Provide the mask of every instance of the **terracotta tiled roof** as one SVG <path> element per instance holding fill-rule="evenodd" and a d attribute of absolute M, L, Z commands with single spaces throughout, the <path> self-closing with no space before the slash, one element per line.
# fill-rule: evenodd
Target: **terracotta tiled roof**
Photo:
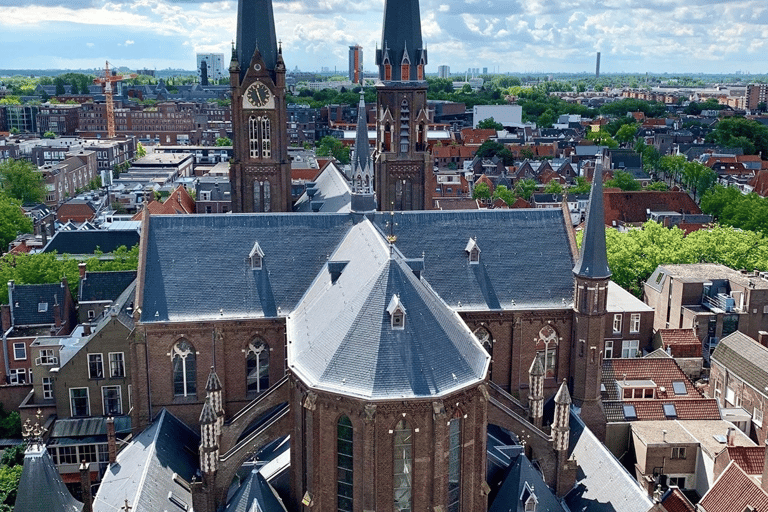
<path fill-rule="evenodd" d="M 765 456 L 765 446 L 729 446 L 727 449 L 728 458 L 740 466 L 747 474 L 754 475 L 762 475 Z"/>
<path fill-rule="evenodd" d="M 492 129 L 474 129 L 466 128 L 461 131 L 462 142 L 463 141 L 465 145 L 480 145 L 491 137 L 496 135 L 496 131 Z"/>
<path fill-rule="evenodd" d="M 693 329 L 661 329 L 657 332 L 661 339 L 662 347 L 666 350 L 671 347 L 671 355 L 674 357 L 702 357 L 702 346 L 701 341 L 697 338 Z"/>
<path fill-rule="evenodd" d="M 647 399 L 616 401 L 605 401 L 604 405 L 607 421 L 655 421 L 671 419 L 688 420 L 721 420 L 719 407 L 716 400 L 704 398 L 698 399 Z M 636 417 L 632 419 L 625 417 L 624 410 L 625 404 L 634 406 Z M 674 404 L 676 414 L 674 418 L 667 416 L 663 408 L 664 404 Z"/>
<path fill-rule="evenodd" d="M 703 497 L 699 503 L 700 508 L 708 512 L 744 512 L 750 505 L 758 512 L 768 511 L 768 494 L 736 464 L 732 462 Z"/>
<path fill-rule="evenodd" d="M 757 172 L 755 176 L 750 180 L 749 184 L 757 194 L 764 197 L 768 196 L 768 170 L 762 170 Z"/>
<path fill-rule="evenodd" d="M 618 358 L 604 360 L 603 367 L 603 380 L 607 390 L 616 389 L 616 381 L 627 380 L 653 380 L 657 387 L 656 397 L 660 399 L 675 398 L 701 398 L 701 394 L 696 389 L 673 359 L 652 358 Z M 685 383 L 687 395 L 674 395 L 672 383 L 676 381 L 681 381 Z M 665 387 L 663 392 L 658 388 Z"/>
<path fill-rule="evenodd" d="M 679 488 L 672 488 L 663 498 L 661 502 L 664 508 L 668 512 L 695 512 L 695 508 L 680 490 Z"/>
<path fill-rule="evenodd" d="M 531 203 L 527 201 L 520 197 L 518 197 L 515 201 L 510 207 L 511 208 L 532 208 L 532 207 Z"/>
<path fill-rule="evenodd" d="M 605 223 L 610 226 L 613 221 L 634 222 L 644 223 L 647 219 L 647 210 L 658 211 L 664 211 L 683 212 L 687 214 L 702 214 L 701 210 L 691 198 L 685 192 L 655 191 L 637 191 L 633 192 L 614 190 L 604 190 Z"/>
<path fill-rule="evenodd" d="M 292 168 L 291 171 L 291 180 L 301 180 L 314 181 L 318 175 L 321 169 L 315 168 Z"/>

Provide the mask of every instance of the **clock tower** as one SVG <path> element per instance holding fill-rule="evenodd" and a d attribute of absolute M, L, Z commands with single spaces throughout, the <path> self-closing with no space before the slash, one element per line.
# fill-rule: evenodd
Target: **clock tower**
<path fill-rule="evenodd" d="M 237 42 L 232 54 L 230 69 L 230 82 L 232 94 L 233 149 L 234 157 L 230 169 L 232 207 L 234 212 L 284 212 L 292 210 L 291 191 L 290 162 L 287 151 L 287 123 L 285 92 L 285 65 L 276 38 L 272 4 L 272 0 L 238 0 Z"/>

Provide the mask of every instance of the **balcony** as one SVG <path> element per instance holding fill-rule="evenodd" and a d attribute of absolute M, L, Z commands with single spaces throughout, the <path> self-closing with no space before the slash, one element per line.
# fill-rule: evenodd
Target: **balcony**
<path fill-rule="evenodd" d="M 717 309 L 727 313 L 733 312 L 736 308 L 735 302 L 734 298 L 724 293 L 720 293 L 714 296 L 710 296 L 704 295 L 702 298 L 702 305 L 703 305 L 711 310 Z"/>

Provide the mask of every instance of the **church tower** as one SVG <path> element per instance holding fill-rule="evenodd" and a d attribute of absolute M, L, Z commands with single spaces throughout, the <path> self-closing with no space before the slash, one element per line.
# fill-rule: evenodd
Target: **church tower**
<path fill-rule="evenodd" d="M 581 409 L 581 418 L 599 439 L 604 439 L 606 421 L 601 399 L 601 371 L 604 352 L 604 326 L 606 315 L 608 284 L 611 274 L 608 266 L 606 249 L 602 178 L 602 158 L 598 155 L 596 163 L 580 257 L 573 270 L 575 283 L 575 298 L 574 302 L 575 316 L 573 339 L 576 345 L 572 350 L 572 397 L 574 404 Z"/>
<path fill-rule="evenodd" d="M 361 90 L 359 103 L 355 145 L 352 163 L 352 181 L 351 210 L 357 212 L 372 212 L 376 210 L 376 203 L 374 193 L 374 179 L 373 166 L 370 155 L 366 107 L 363 90 Z"/>
<path fill-rule="evenodd" d="M 230 170 L 232 206 L 234 212 L 283 212 L 292 210 L 291 193 L 290 162 L 287 151 L 287 127 L 285 75 L 286 69 L 276 38 L 272 4 L 272 0 L 239 0 L 238 7 L 237 40 L 230 66 L 230 82 L 232 93 L 233 145 L 234 157 Z"/>
<path fill-rule="evenodd" d="M 419 6 L 418 0 L 386 0 L 381 48 L 376 50 L 376 63 L 379 68 L 379 82 L 377 86 L 377 110 L 376 114 L 377 138 L 375 157 L 375 188 L 378 205 L 381 210 L 423 210 L 431 207 L 432 169 L 431 158 L 427 150 L 428 111 L 427 106 L 427 85 L 424 74 L 427 61 L 427 52 L 422 43 Z"/>

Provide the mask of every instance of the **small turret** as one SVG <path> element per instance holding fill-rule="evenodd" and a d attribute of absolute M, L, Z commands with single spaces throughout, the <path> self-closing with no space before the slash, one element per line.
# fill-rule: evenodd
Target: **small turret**
<path fill-rule="evenodd" d="M 569 417 L 571 401 L 571 396 L 564 380 L 555 396 L 555 415 L 552 426 L 552 434 L 555 451 L 564 451 L 568 450 L 570 429 L 569 424 Z"/>
<path fill-rule="evenodd" d="M 224 418 L 222 391 L 222 387 L 221 382 L 213 366 L 212 365 L 205 387 L 207 398 L 209 398 L 211 402 L 211 406 L 217 419 L 216 424 L 216 435 L 217 437 L 221 435 L 221 427 L 223 426 Z"/>
<path fill-rule="evenodd" d="M 544 395 L 543 397 L 544 377 L 545 373 L 540 357 L 535 357 L 529 371 L 529 396 L 528 396 L 530 420 L 536 427 L 541 428 L 542 426 Z"/>
<path fill-rule="evenodd" d="M 217 421 L 217 416 L 211 403 L 211 399 L 209 395 L 204 403 L 199 420 L 201 432 L 201 441 L 199 453 L 200 457 L 200 467 L 204 477 L 211 477 L 218 469 L 219 443 L 219 437 L 216 431 L 218 430 Z"/>

